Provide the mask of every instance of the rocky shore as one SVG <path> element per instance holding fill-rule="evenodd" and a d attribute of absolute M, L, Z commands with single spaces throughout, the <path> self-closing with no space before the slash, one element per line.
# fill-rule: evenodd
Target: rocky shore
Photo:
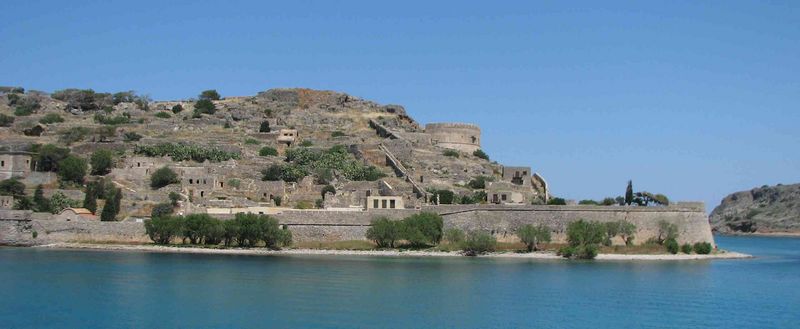
<path fill-rule="evenodd" d="M 280 250 L 258 249 L 244 249 L 234 248 L 222 249 L 151 245 L 96 244 L 84 243 L 58 243 L 38 246 L 35 248 L 66 249 L 76 249 L 106 251 L 127 251 L 146 252 L 234 255 L 278 256 L 285 255 L 333 255 L 366 256 L 413 257 L 464 257 L 461 252 L 427 251 L 373 250 L 339 250 L 317 249 L 286 249 Z M 753 258 L 753 256 L 746 254 L 734 252 L 721 251 L 716 253 L 707 255 L 685 254 L 599 254 L 595 260 L 620 261 L 661 261 L 694 260 L 733 259 Z M 497 252 L 476 256 L 482 258 L 504 258 L 527 259 L 556 260 L 567 260 L 551 252 L 516 253 L 510 252 Z"/>

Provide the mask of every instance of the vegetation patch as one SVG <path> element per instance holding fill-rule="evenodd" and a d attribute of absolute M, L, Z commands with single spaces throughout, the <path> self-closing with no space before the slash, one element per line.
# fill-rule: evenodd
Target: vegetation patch
<path fill-rule="evenodd" d="M 240 154 L 235 152 L 228 152 L 213 148 L 182 144 L 168 143 L 161 143 L 156 145 L 137 145 L 134 149 L 134 153 L 150 157 L 170 156 L 173 161 L 181 161 L 192 160 L 198 162 L 203 162 L 207 160 L 213 162 L 217 162 L 240 158 Z"/>

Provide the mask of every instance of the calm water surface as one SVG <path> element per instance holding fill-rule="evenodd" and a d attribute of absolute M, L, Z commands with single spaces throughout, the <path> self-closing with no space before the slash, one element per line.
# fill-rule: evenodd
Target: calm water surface
<path fill-rule="evenodd" d="M 276 328 L 311 327 L 392 327 L 397 328 L 442 327 L 508 328 L 513 327 L 559 328 L 568 327 L 617 328 L 648 327 L 755 327 L 800 328 L 800 238 L 717 237 L 720 247 L 753 254 L 759 258 L 748 260 L 650 262 L 575 262 L 454 258 L 405 258 L 330 256 L 281 256 L 269 257 L 138 253 L 0 248 L 0 328 L 121 328 L 142 327 L 165 328 L 267 327 Z"/>

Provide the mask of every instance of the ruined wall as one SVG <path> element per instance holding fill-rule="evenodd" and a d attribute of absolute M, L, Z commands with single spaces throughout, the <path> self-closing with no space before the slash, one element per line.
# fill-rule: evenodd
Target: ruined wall
<path fill-rule="evenodd" d="M 638 226 L 634 243 L 639 244 L 656 235 L 658 222 L 664 220 L 677 225 L 679 232 L 678 243 L 714 242 L 710 227 L 702 204 L 680 204 L 664 207 L 540 206 L 467 205 L 429 206 L 418 209 L 407 209 L 356 211 L 286 210 L 275 216 L 281 225 L 286 225 L 293 233 L 294 241 L 317 241 L 362 240 L 371 220 L 376 217 L 385 216 L 394 219 L 400 219 L 422 211 L 436 212 L 443 216 L 445 229 L 455 227 L 466 231 L 481 230 L 493 233 L 500 241 L 517 241 L 514 232 L 521 226 L 527 224 L 537 225 L 542 223 L 553 229 L 553 242 L 564 243 L 567 224 L 578 219 L 605 221 L 628 220 Z M 0 220 L 0 244 L 25 245 L 78 241 L 149 242 L 142 223 L 124 222 L 61 222 L 35 219 L 31 221 Z M 38 231 L 37 239 L 32 238 L 32 231 Z"/>

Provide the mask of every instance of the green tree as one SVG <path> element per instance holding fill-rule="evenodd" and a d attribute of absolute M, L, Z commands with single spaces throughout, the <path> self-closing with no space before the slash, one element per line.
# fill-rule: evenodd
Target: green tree
<path fill-rule="evenodd" d="M 210 115 L 215 113 L 217 109 L 213 102 L 206 99 L 202 99 L 195 102 L 194 107 L 194 113 L 197 118 L 202 114 L 208 114 Z"/>
<path fill-rule="evenodd" d="M 51 210 L 50 202 L 44 195 L 43 189 L 43 185 L 39 184 L 36 188 L 33 198 L 34 210 L 38 212 L 50 212 Z"/>
<path fill-rule="evenodd" d="M 55 192 L 49 200 L 49 204 L 50 212 L 54 214 L 60 213 L 64 209 L 72 207 L 77 207 L 80 202 L 76 200 L 69 199 L 67 196 L 60 192 Z"/>
<path fill-rule="evenodd" d="M 16 178 L 10 178 L 0 182 L 0 195 L 5 195 L 9 196 L 20 197 L 25 195 L 25 184 L 21 182 Z"/>
<path fill-rule="evenodd" d="M 158 189 L 168 185 L 178 183 L 180 182 L 176 173 L 170 168 L 165 166 L 157 170 L 151 175 L 150 184 L 151 188 Z"/>
<path fill-rule="evenodd" d="M 169 244 L 171 240 L 181 233 L 181 221 L 175 217 L 166 216 L 168 217 L 158 217 L 145 220 L 145 228 L 147 234 L 151 240 L 158 244 Z"/>
<path fill-rule="evenodd" d="M 85 193 L 85 197 L 83 203 L 83 207 L 87 209 L 93 213 L 91 214 L 95 214 L 97 210 L 97 183 L 91 181 L 86 187 Z"/>
<path fill-rule="evenodd" d="M 154 206 L 151 211 L 151 218 L 169 216 L 173 214 L 173 207 L 171 203 L 159 203 Z"/>
<path fill-rule="evenodd" d="M 679 250 L 679 245 L 676 239 L 672 238 L 671 239 L 667 239 L 665 242 L 665 246 L 670 253 L 673 254 L 677 254 Z"/>
<path fill-rule="evenodd" d="M 321 191 L 322 198 L 325 199 L 325 195 L 328 193 L 334 194 L 335 196 L 336 190 L 333 185 L 328 184 L 323 187 Z"/>
<path fill-rule="evenodd" d="M 396 241 L 400 239 L 400 231 L 398 223 L 399 222 L 393 221 L 386 217 L 379 217 L 372 220 L 369 228 L 366 233 L 366 238 L 375 242 L 379 248 L 394 248 Z"/>
<path fill-rule="evenodd" d="M 93 153 L 90 159 L 91 166 L 92 170 L 91 171 L 92 175 L 105 175 L 109 173 L 114 164 L 113 154 L 110 150 L 104 149 L 99 149 Z"/>
<path fill-rule="evenodd" d="M 114 188 L 106 197 L 106 201 L 101 213 L 100 217 L 101 221 L 115 221 L 117 215 L 119 211 L 117 202 L 116 201 L 119 194 L 120 199 L 122 191 L 120 189 Z"/>
<path fill-rule="evenodd" d="M 175 114 L 177 114 L 183 111 L 184 109 L 182 105 L 180 104 L 175 104 L 171 109 L 171 111 Z"/>
<path fill-rule="evenodd" d="M 0 113 L 0 127 L 9 127 L 14 123 L 15 119 L 14 117 L 4 114 Z"/>
<path fill-rule="evenodd" d="M 474 256 L 488 252 L 492 252 L 496 249 L 497 241 L 493 235 L 482 231 L 472 231 L 467 234 L 462 246 L 462 249 L 467 256 Z"/>
<path fill-rule="evenodd" d="M 681 246 L 681 251 L 686 254 L 691 254 L 693 249 L 691 244 L 687 243 L 686 243 Z"/>
<path fill-rule="evenodd" d="M 219 93 L 215 90 L 211 89 L 213 90 L 208 90 L 202 91 L 198 98 L 201 100 L 219 100 L 221 97 Z"/>
<path fill-rule="evenodd" d="M 170 192 L 168 195 L 169 200 L 170 198 L 170 203 L 173 207 L 177 207 L 178 206 L 178 202 L 182 199 L 180 195 L 176 192 Z"/>
<path fill-rule="evenodd" d="M 427 245 L 435 245 L 439 243 L 442 237 L 443 221 L 442 217 L 436 213 L 426 212 L 416 214 L 412 215 L 402 220 L 401 229 L 401 237 L 410 243 L 413 247 L 419 247 Z"/>
<path fill-rule="evenodd" d="M 556 197 L 552 197 L 554 198 L 550 198 L 547 203 L 549 205 L 566 205 L 566 200 L 562 198 Z"/>
<path fill-rule="evenodd" d="M 672 239 L 675 240 L 678 236 L 678 229 L 676 224 L 670 223 L 664 220 L 660 220 L 658 223 L 658 231 L 656 241 L 659 244 L 664 245 L 665 241 Z"/>
<path fill-rule="evenodd" d="M 567 238 L 569 246 L 563 248 L 558 252 L 563 256 L 568 258 L 591 259 L 597 256 L 598 249 L 598 245 L 604 241 L 606 234 L 606 229 L 604 224 L 596 221 L 586 221 L 582 219 L 570 223 L 567 228 Z"/>
<path fill-rule="evenodd" d="M 13 208 L 15 210 L 32 210 L 34 206 L 33 201 L 32 203 L 31 198 L 22 196 L 17 202 L 16 202 Z"/>
<path fill-rule="evenodd" d="M 271 130 L 270 125 L 268 121 L 262 121 L 259 128 L 259 132 L 266 133 L 270 132 Z"/>
<path fill-rule="evenodd" d="M 520 239 L 526 246 L 528 252 L 534 251 L 538 250 L 538 244 L 542 242 L 546 243 L 551 241 L 551 230 L 546 226 L 542 224 L 535 226 L 529 224 L 523 226 L 517 231 L 517 235 Z"/>
<path fill-rule="evenodd" d="M 710 243 L 706 242 L 698 242 L 693 245 L 693 247 L 694 251 L 698 254 L 707 254 L 711 253 L 712 247 Z"/>
<path fill-rule="evenodd" d="M 59 162 L 66 158 L 70 154 L 70 150 L 67 148 L 60 148 L 52 144 L 46 144 L 46 145 L 34 147 L 33 152 L 38 153 L 36 161 L 37 165 L 36 167 L 37 171 L 57 171 Z"/>
<path fill-rule="evenodd" d="M 629 181 L 627 185 L 625 196 L 625 204 L 627 205 L 631 205 L 633 202 L 634 194 L 632 184 L 632 180 L 629 180 Z"/>
<path fill-rule="evenodd" d="M 76 156 L 69 155 L 64 159 L 59 162 L 58 167 L 58 174 L 62 181 L 73 182 L 77 184 L 82 184 L 87 170 L 87 164 L 85 160 Z"/>

